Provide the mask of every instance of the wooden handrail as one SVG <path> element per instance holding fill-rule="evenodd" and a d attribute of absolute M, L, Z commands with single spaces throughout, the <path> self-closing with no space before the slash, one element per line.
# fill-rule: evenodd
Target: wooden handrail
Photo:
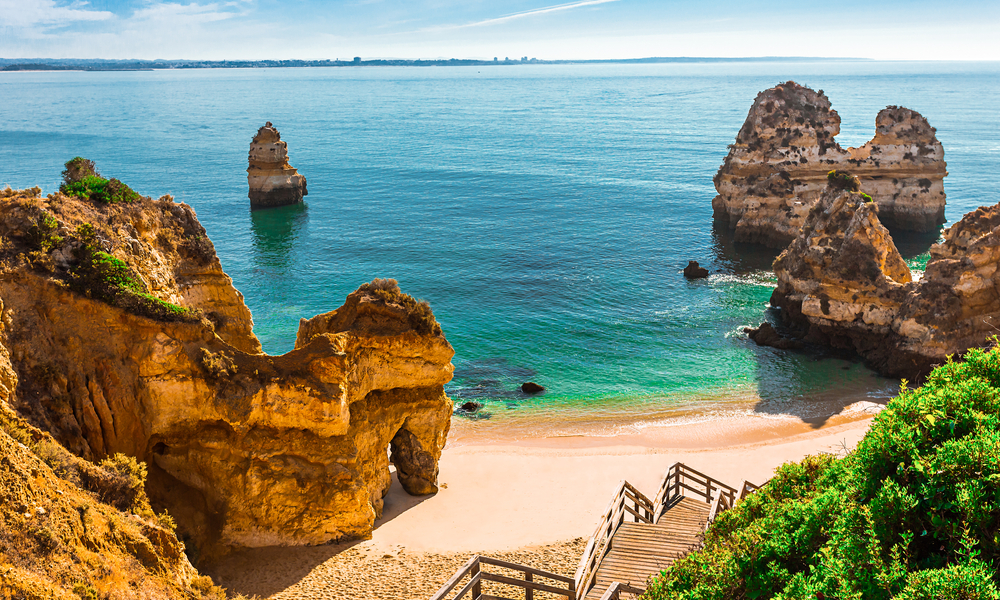
<path fill-rule="evenodd" d="M 624 583 L 619 582 L 615 582 L 605 591 L 600 600 L 620 600 L 620 595 L 623 593 L 628 593 L 637 596 L 642 595 L 646 589 L 640 588 Z"/>
<path fill-rule="evenodd" d="M 654 523 L 657 516 L 655 504 L 636 488 L 623 479 L 604 513 L 594 534 L 589 541 L 582 556 L 575 576 L 576 588 L 579 594 L 584 595 L 596 575 L 597 569 L 604 557 L 611 550 L 611 541 L 620 526 L 626 519 L 626 514 L 630 514 L 635 522 Z M 629 506 L 630 501 L 635 507 Z"/>
<path fill-rule="evenodd" d="M 482 582 L 494 582 L 524 589 L 525 600 L 532 600 L 534 591 L 539 591 L 562 596 L 569 600 L 576 600 L 576 587 L 574 578 L 568 577 L 518 564 L 477 555 L 472 558 L 435 593 L 430 600 L 443 600 L 468 576 L 468 581 L 451 600 L 459 600 L 469 596 L 469 600 L 479 600 L 487 597 L 482 592 Z M 524 573 L 523 580 L 483 570 L 483 566 L 495 566 Z M 565 588 L 535 581 L 536 576 L 565 584 Z"/>
<path fill-rule="evenodd" d="M 468 576 L 468 581 L 451 600 L 461 600 L 468 595 L 470 600 L 485 600 L 493 597 L 482 594 L 482 582 L 495 582 L 523 588 L 525 600 L 533 600 L 534 590 L 565 596 L 569 600 L 580 600 L 595 581 L 598 568 L 611 548 L 615 534 L 627 518 L 639 523 L 656 524 L 666 510 L 687 491 L 703 499 L 711 506 L 706 528 L 719 514 L 734 507 L 737 502 L 762 487 L 745 480 L 739 491 L 678 461 L 665 470 L 658 492 L 652 500 L 623 479 L 617 487 L 584 551 L 574 577 L 567 577 L 521 565 L 481 556 L 473 556 L 430 600 L 443 600 Z M 618 600 L 621 593 L 642 594 L 643 590 L 628 584 L 615 582 L 601 600 Z M 525 578 L 519 579 L 483 571 L 484 564 L 522 572 Z M 535 576 L 566 584 L 566 588 L 540 583 L 534 580 Z"/>

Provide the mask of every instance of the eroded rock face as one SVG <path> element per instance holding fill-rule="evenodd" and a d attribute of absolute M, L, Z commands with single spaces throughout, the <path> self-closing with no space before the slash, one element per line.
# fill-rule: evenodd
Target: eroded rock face
<path fill-rule="evenodd" d="M 778 282 L 770 303 L 782 309 L 781 316 L 809 341 L 857 351 L 874 368 L 886 375 L 919 380 L 949 355 L 960 355 L 972 347 L 985 347 L 1000 321 L 1000 274 L 1000 205 L 976 210 L 945 231 L 943 242 L 931 247 L 931 258 L 923 275 L 916 281 L 879 218 L 880 208 L 859 193 L 828 186 L 812 208 L 799 235 L 773 263 Z"/>
<path fill-rule="evenodd" d="M 891 106 L 877 113 L 875 138 L 858 148 L 843 148 L 834 140 L 840 129 L 840 118 L 824 94 L 789 81 L 759 94 L 714 181 L 718 194 L 713 201 L 715 217 L 734 229 L 736 241 L 759 243 L 777 248 L 784 247 L 796 237 L 810 209 L 824 188 L 826 173 L 837 168 L 847 170 L 861 179 L 861 191 L 872 196 L 879 207 L 880 218 L 891 228 L 921 232 L 932 231 L 944 222 L 945 198 L 943 179 L 947 174 L 943 148 L 926 119 L 913 110 Z"/>
<path fill-rule="evenodd" d="M 283 206 L 299 203 L 307 193 L 306 178 L 289 165 L 286 142 L 281 141 L 279 131 L 269 121 L 255 134 L 250 147 L 248 173 L 249 195 L 252 208 L 263 208 Z"/>
<path fill-rule="evenodd" d="M 201 237 L 195 254 L 186 254 L 191 242 L 179 234 L 186 226 L 203 235 L 191 209 L 168 198 L 125 205 L 100 206 L 58 194 L 45 199 L 21 194 L 0 199 L 0 235 L 10 241 L 1 254 L 0 297 L 7 336 L 0 354 L 8 353 L 17 378 L 0 377 L 4 389 L 17 389 L 11 402 L 20 413 L 79 455 L 94 460 L 120 451 L 149 463 L 149 496 L 177 518 L 180 533 L 207 558 L 231 546 L 311 544 L 369 536 L 389 486 L 389 449 L 403 487 L 415 495 L 437 490 L 437 465 L 449 428 L 452 405 L 442 388 L 452 375 L 452 350 L 425 304 L 419 320 L 412 317 L 413 300 L 397 290 L 354 292 L 340 309 L 303 322 L 294 350 L 278 357 L 261 354 L 247 308 L 220 266 L 210 242 Z M 144 280 L 153 296 L 214 317 L 155 320 L 86 295 L 73 282 L 79 245 L 75 232 L 83 222 L 91 223 L 106 251 Z M 37 223 L 57 223 L 53 235 L 40 242 Z"/>

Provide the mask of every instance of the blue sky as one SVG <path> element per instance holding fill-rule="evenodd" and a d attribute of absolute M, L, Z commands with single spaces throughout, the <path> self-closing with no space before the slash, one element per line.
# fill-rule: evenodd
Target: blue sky
<path fill-rule="evenodd" d="M 342 58 L 483 58 L 528 56 L 549 59 L 621 58 L 659 56 L 824 56 L 932 60 L 1000 60 L 1000 4 L 997 0 L 957 2 L 915 0 L 810 2 L 781 0 L 737 2 L 720 0 L 576 0 L 564 3 L 541 0 L 478 1 L 474 0 L 357 0 L 341 1 L 293 0 L 165 1 L 155 0 L 0 0 L 0 58 L 45 57 L 174 59 Z"/>

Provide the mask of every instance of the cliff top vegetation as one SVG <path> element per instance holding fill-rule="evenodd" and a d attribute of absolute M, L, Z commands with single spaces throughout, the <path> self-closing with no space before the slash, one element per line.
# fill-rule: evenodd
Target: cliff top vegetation
<path fill-rule="evenodd" d="M 375 297 L 388 304 L 395 304 L 406 309 L 410 326 L 419 333 L 424 334 L 443 335 L 441 327 L 435 318 L 428 302 L 419 300 L 401 291 L 397 280 L 377 278 L 371 282 L 362 284 L 356 292 L 363 292 Z"/>
<path fill-rule="evenodd" d="M 140 240 L 148 233 L 152 247 L 161 255 L 176 253 L 196 264 L 206 265 L 216 260 L 214 248 L 189 207 L 177 203 L 168 195 L 155 200 L 142 196 L 120 181 L 101 177 L 92 161 L 77 156 L 66 163 L 60 192 L 42 197 L 40 187 L 24 190 L 0 189 L 0 271 L 9 272 L 23 269 L 47 276 L 77 292 L 103 301 L 138 315 L 162 321 L 200 322 L 201 315 L 155 295 L 148 282 L 156 276 L 143 270 L 158 262 Z"/>
<path fill-rule="evenodd" d="M 936 599 L 1000 599 L 1000 350 L 995 345 L 991 350 L 971 349 L 962 363 L 949 361 L 935 369 L 919 389 L 904 388 L 875 419 L 856 450 L 839 459 L 825 454 L 782 466 L 763 488 L 718 517 L 707 532 L 703 549 L 685 557 L 651 583 L 644 598 L 649 600 L 763 598 L 899 600 Z"/>

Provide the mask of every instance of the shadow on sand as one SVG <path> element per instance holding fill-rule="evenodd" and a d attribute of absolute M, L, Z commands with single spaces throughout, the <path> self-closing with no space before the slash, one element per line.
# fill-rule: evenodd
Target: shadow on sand
<path fill-rule="evenodd" d="M 203 566 L 202 572 L 211 575 L 216 584 L 226 588 L 230 596 L 240 594 L 265 598 L 289 588 L 308 576 L 313 569 L 339 554 L 365 542 L 365 540 L 355 540 L 346 542 L 316 546 L 288 547 L 277 546 L 236 550 L 213 564 Z M 390 466 L 392 480 L 389 491 L 384 499 L 383 516 L 374 523 L 376 529 L 433 496 L 411 496 L 404 491 L 397 478 L 394 468 Z"/>

